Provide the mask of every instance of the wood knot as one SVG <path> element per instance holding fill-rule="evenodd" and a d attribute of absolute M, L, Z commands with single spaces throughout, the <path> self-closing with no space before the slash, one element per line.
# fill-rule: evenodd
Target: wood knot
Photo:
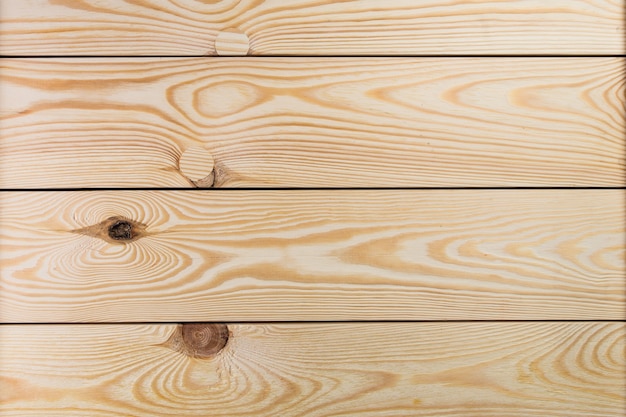
<path fill-rule="evenodd" d="M 185 150 L 179 160 L 179 171 L 195 186 L 201 188 L 211 188 L 214 184 L 214 160 L 212 154 L 204 148 L 198 146 L 194 146 Z"/>
<path fill-rule="evenodd" d="M 125 244 L 136 240 L 143 236 L 147 235 L 145 224 L 118 216 L 113 216 L 97 224 L 89 226 L 84 228 L 72 230 L 71 232 L 88 236 L 102 239 L 110 243 Z"/>
<path fill-rule="evenodd" d="M 248 36 L 237 29 L 226 29 L 226 30 L 219 32 L 215 40 L 215 53 L 220 56 L 244 56 L 248 54 L 250 47 L 249 39 Z"/>
<path fill-rule="evenodd" d="M 131 223 L 125 220 L 119 220 L 109 226 L 108 233 L 109 237 L 115 240 L 131 240 L 133 236 L 133 227 Z"/>
<path fill-rule="evenodd" d="M 227 324 L 217 323 L 187 323 L 177 326 L 179 327 L 165 344 L 166 347 L 183 353 L 191 357 L 203 359 L 213 357 L 223 350 L 227 344 L 229 339 L 229 330 Z"/>
<path fill-rule="evenodd" d="M 196 357 L 209 357 L 214 355 L 223 349 L 227 344 L 229 337 L 229 332 L 226 324 L 183 324 L 182 329 L 182 336 L 183 342 L 189 351 L 191 356 Z"/>

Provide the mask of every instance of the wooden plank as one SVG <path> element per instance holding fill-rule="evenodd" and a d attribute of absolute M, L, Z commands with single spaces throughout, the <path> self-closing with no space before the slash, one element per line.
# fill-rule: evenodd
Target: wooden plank
<path fill-rule="evenodd" d="M 4 322 L 90 322 L 360 320 L 442 320 L 455 319 L 572 320 L 620 320 L 626 317 L 626 203 L 624 190 L 542 190 L 400 190 L 238 191 L 234 190 L 156 191 L 4 192 L 0 204 L 0 319 Z"/>
<path fill-rule="evenodd" d="M 191 357 L 181 351 L 181 333 L 192 327 L 198 335 L 210 336 L 216 325 L 104 325 L 0 326 L 0 415 L 5 416 L 198 416 L 394 416 L 621 417 L 626 410 L 626 326 L 622 323 L 519 322 L 515 323 L 369 323 L 228 325 L 230 333 L 226 346 L 216 354 L 205 358 Z M 197 349 L 198 339 L 186 338 L 187 343 Z"/>
<path fill-rule="evenodd" d="M 626 135 L 623 58 L 502 58 L 480 59 L 351 58 L 159 59 L 90 59 L 6 59 L 0 62 L 1 87 L 0 92 L 0 186 L 8 189 L 70 187 L 303 187 L 392 187 L 625 186 Z M 211 155 L 191 162 L 193 175 L 201 175 L 204 162 L 207 178 L 184 176 L 185 152 L 198 156 L 199 146 Z"/>
<path fill-rule="evenodd" d="M 277 55 L 407 55 L 553 54 L 614 55 L 625 53 L 624 5 L 624 0 L 492 0 L 470 1 L 426 0 L 366 0 L 337 2 L 332 0 L 292 0 L 184 2 L 169 0 L 128 1 L 124 0 L 12 0 L 0 2 L 0 53 L 11 55 L 201 55 L 228 54 Z"/>

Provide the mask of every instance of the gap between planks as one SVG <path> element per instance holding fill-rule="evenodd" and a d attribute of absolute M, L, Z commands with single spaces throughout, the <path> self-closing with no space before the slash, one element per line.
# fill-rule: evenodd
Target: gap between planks
<path fill-rule="evenodd" d="M 161 325 L 165 326 L 191 324 L 196 324 L 253 325 L 317 325 L 321 324 L 338 325 L 363 324 L 417 324 L 458 324 L 467 323 L 471 324 L 500 323 L 504 324 L 509 323 L 605 323 L 621 323 L 626 324 L 626 318 L 622 319 L 608 319 L 604 320 L 584 319 L 533 319 L 529 320 L 509 319 L 469 320 L 404 320 L 396 319 L 392 320 L 388 319 L 360 319 L 336 321 L 328 320 L 304 320 L 288 321 L 290 320 L 274 321 L 267 320 L 261 321 L 230 321 L 226 322 L 220 321 L 203 321 L 199 320 L 189 321 L 180 320 L 168 321 L 131 321 L 99 322 L 95 321 L 87 322 L 14 322 L 0 323 L 0 327 L 5 326 L 91 326 L 104 325 L 157 326 Z"/>

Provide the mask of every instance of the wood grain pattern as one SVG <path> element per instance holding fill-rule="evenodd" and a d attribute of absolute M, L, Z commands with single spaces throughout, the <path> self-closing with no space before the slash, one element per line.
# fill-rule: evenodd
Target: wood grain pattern
<path fill-rule="evenodd" d="M 324 55 L 507 54 L 623 54 L 625 50 L 624 0 L 491 0 L 469 1 L 429 0 L 364 0 L 352 1 L 316 0 L 263 0 L 182 1 L 170 0 L 9 0 L 0 2 L 0 53 L 14 55 L 213 55 L 217 36 L 229 29 L 236 29 L 250 37 L 250 55 Z"/>
<path fill-rule="evenodd" d="M 429 320 L 465 319 L 574 320 L 620 320 L 626 318 L 626 213 L 625 190 L 401 190 L 239 191 L 235 190 L 39 192 L 4 192 L 0 204 L 0 317 L 3 322 L 156 321 Z"/>
<path fill-rule="evenodd" d="M 177 325 L 108 325 L 0 326 L 0 416 L 37 416 L 126 416 L 141 417 L 170 416 L 296 416 L 319 417 L 342 416 L 375 417 L 437 416 L 460 417 L 622 417 L 626 409 L 626 329 L 624 323 L 405 323 L 229 325 L 231 336 L 224 350 L 215 358 L 197 359 L 167 348 L 166 341 Z"/>
<path fill-rule="evenodd" d="M 623 58 L 503 58 L 481 59 L 348 58 L 162 59 L 7 59 L 0 61 L 0 134 L 0 186 L 9 189 L 64 187 L 193 187 L 193 183 L 180 172 L 179 159 L 189 147 L 204 146 L 215 158 L 215 187 L 392 187 L 613 186 L 626 186 L 625 62 Z"/>

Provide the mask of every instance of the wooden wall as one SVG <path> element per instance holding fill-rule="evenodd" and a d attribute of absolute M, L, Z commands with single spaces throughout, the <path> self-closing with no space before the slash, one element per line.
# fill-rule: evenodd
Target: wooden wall
<path fill-rule="evenodd" d="M 617 417 L 626 414 L 626 37 L 624 0 L 349 0 L 237 1 L 149 0 L 0 0 L 0 416 L 366 416 L 508 416 Z"/>

